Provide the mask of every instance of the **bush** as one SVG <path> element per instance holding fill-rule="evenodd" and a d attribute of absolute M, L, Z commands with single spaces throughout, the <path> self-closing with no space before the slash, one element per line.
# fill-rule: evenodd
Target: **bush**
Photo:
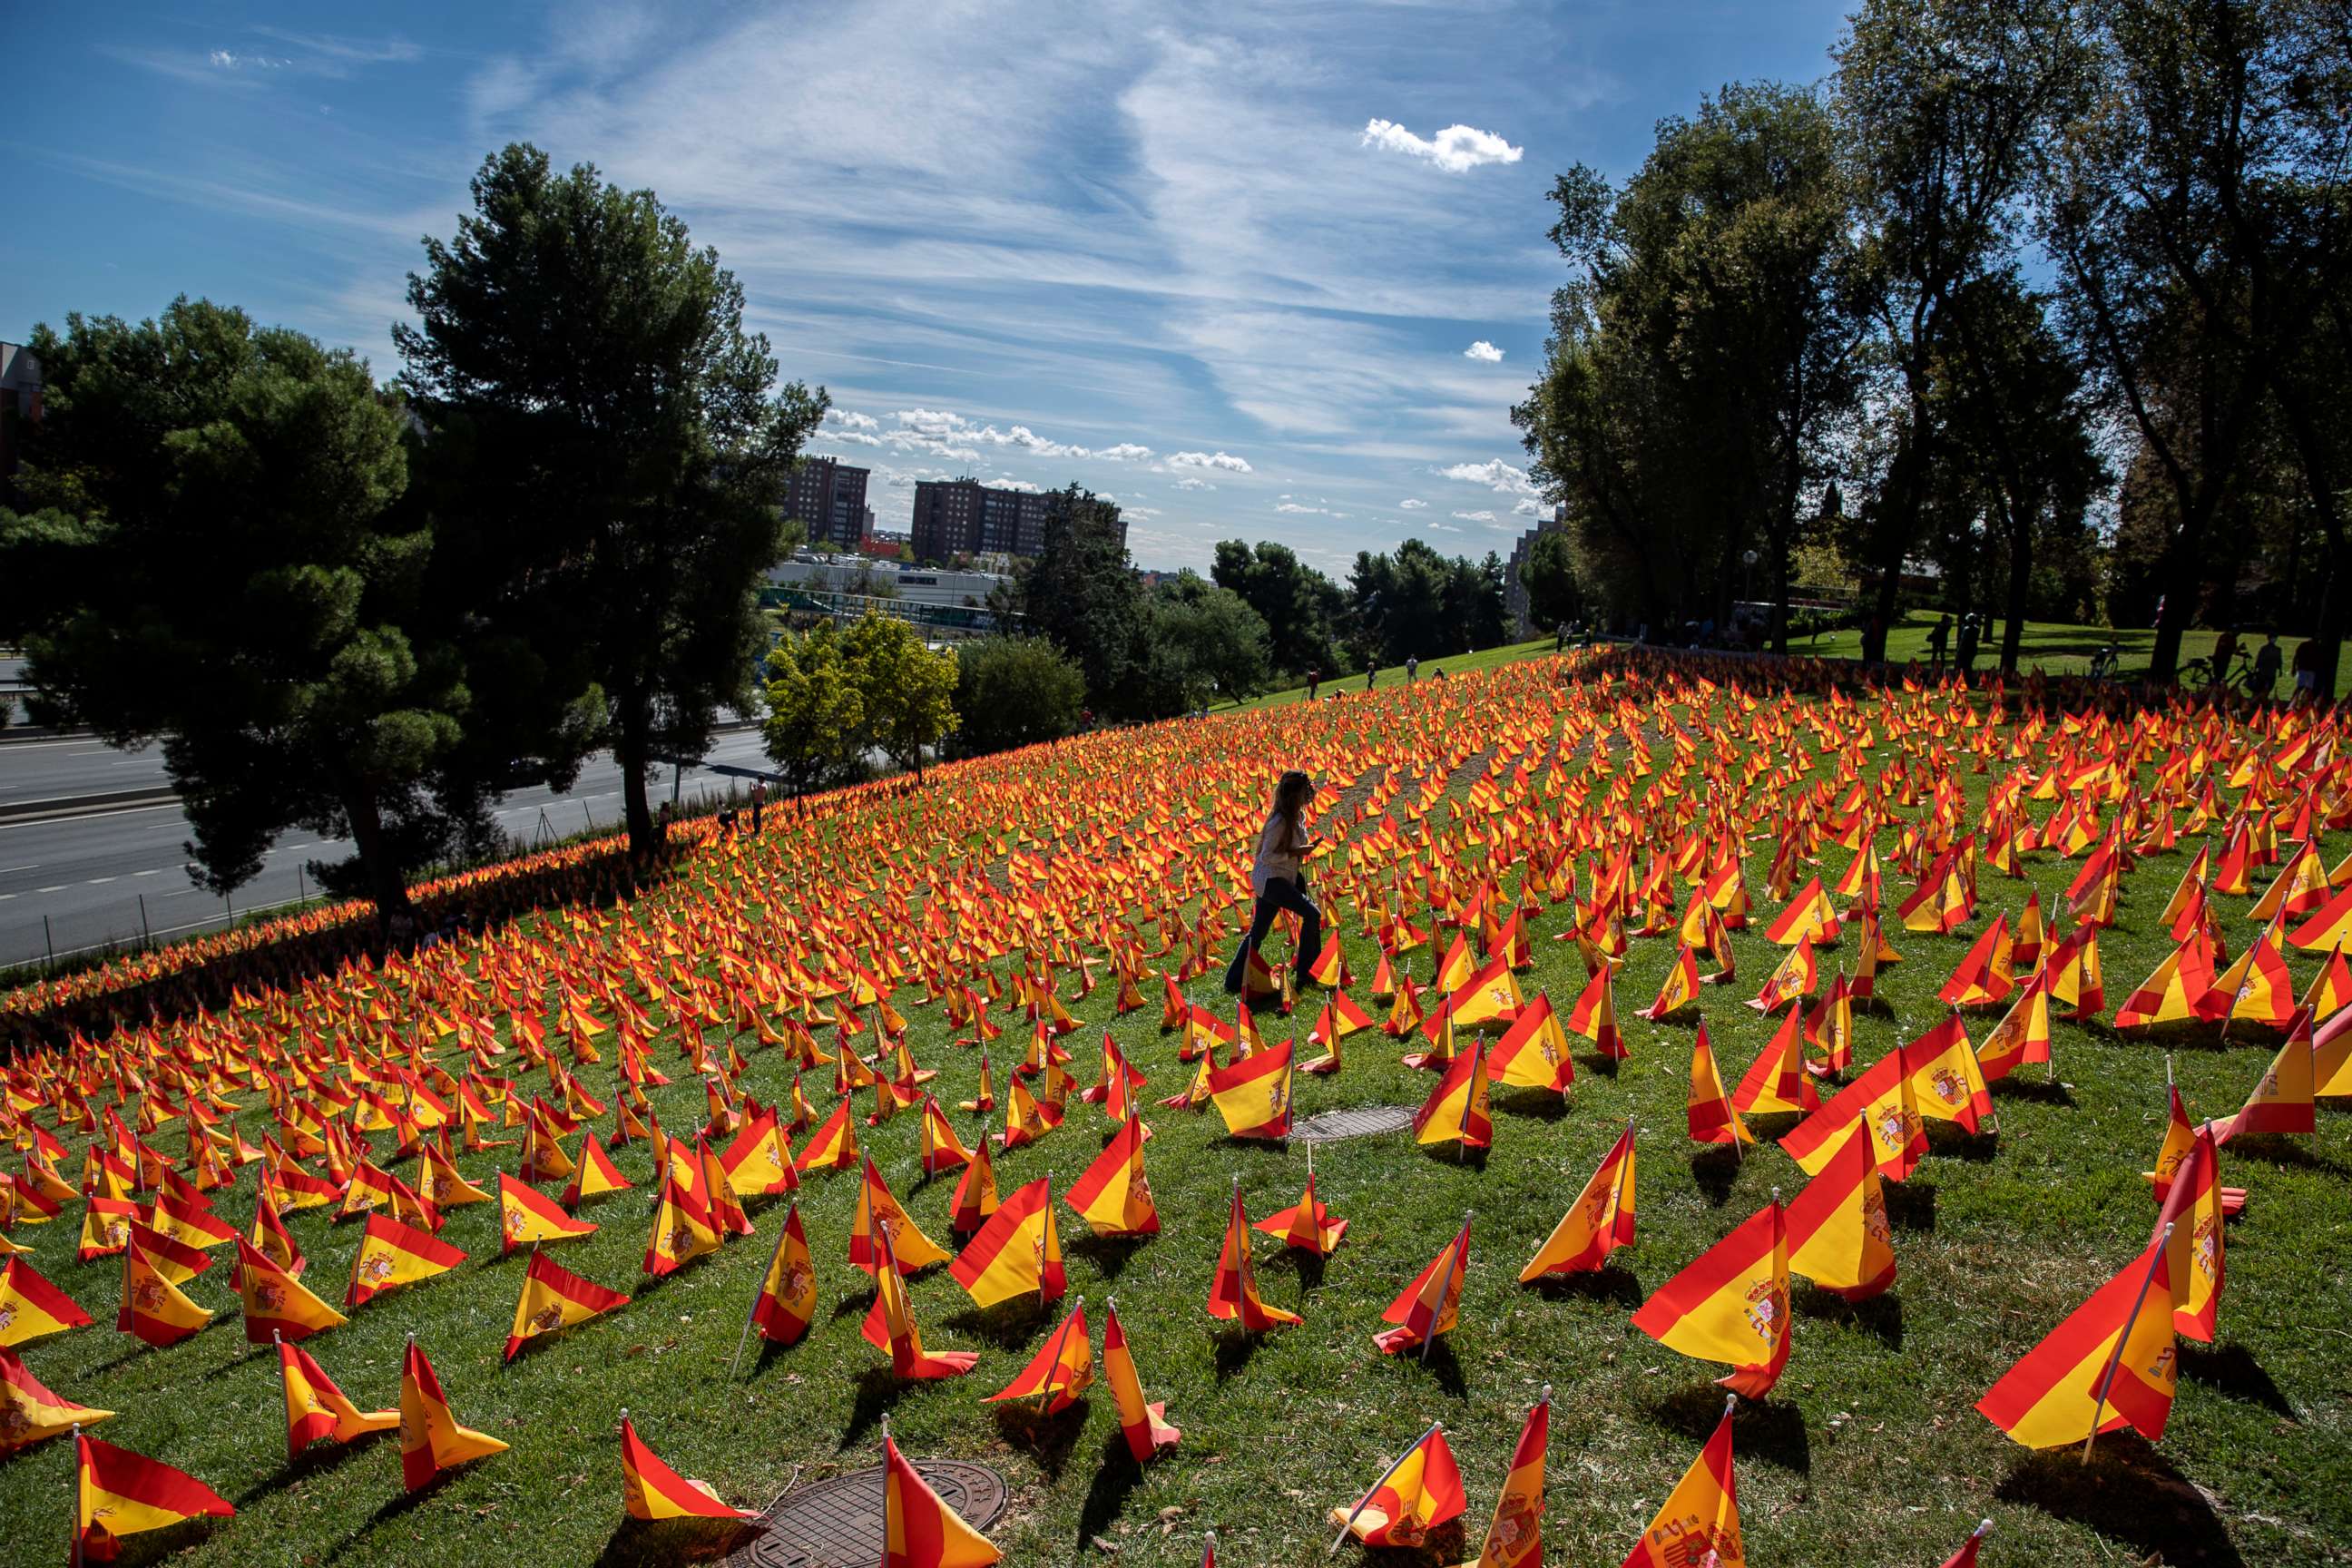
<path fill-rule="evenodd" d="M 968 756 L 1060 738 L 1075 731 L 1085 700 L 1085 677 L 1077 665 L 1044 638 L 995 637 L 967 643 L 958 650 L 958 678 L 952 703 L 961 721 L 955 736 L 958 751 Z"/>

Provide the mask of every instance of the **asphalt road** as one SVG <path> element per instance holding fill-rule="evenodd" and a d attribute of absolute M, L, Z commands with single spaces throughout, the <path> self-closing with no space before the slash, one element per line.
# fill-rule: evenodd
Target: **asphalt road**
<path fill-rule="evenodd" d="M 224 902 L 191 885 L 184 869 L 191 828 L 176 804 L 29 822 L 0 821 L 0 966 L 40 961 L 52 947 L 60 955 L 89 946 L 140 938 L 143 896 L 146 928 L 154 937 L 182 936 L 226 923 Z M 0 804 L 165 785 L 158 752 L 122 753 L 89 740 L 0 742 Z M 515 792 L 498 814 L 502 826 L 527 840 L 534 835 L 541 810 L 559 837 L 619 820 L 621 770 L 602 753 L 586 764 L 572 789 L 559 796 L 541 788 Z M 302 865 L 348 856 L 350 845 L 298 831 L 281 837 L 258 877 L 234 896 L 239 910 L 295 900 L 303 889 Z M 720 733 L 706 763 L 765 768 L 756 728 Z M 681 799 L 724 795 L 732 780 L 701 767 L 682 773 Z M 668 798 L 671 771 L 664 767 L 649 788 L 655 802 Z"/>

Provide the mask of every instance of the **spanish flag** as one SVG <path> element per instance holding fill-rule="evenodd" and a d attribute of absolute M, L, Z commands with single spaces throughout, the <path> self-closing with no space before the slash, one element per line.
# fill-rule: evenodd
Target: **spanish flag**
<path fill-rule="evenodd" d="M 412 1493 L 429 1486 L 442 1471 L 508 1449 L 509 1444 L 459 1424 L 449 1407 L 435 1370 L 412 1336 L 406 1348 L 402 1387 L 400 1422 L 404 1483 Z"/>
<path fill-rule="evenodd" d="M 1696 1568 L 1712 1556 L 1718 1568 L 1746 1568 L 1733 1465 L 1733 1411 L 1737 1399 L 1728 1399 L 1714 1433 L 1622 1564 L 1622 1568 Z"/>
<path fill-rule="evenodd" d="M 1673 966 L 1650 1006 L 1639 1010 L 1637 1016 L 1654 1022 L 1664 1022 L 1696 1006 L 1699 984 L 1696 958 L 1691 947 L 1686 942 L 1680 950 Z"/>
<path fill-rule="evenodd" d="M 1541 1561 L 1541 1516 L 1543 1512 L 1550 1389 L 1548 1384 L 1525 1421 L 1495 1513 L 1477 1560 L 1463 1568 L 1537 1568 Z"/>
<path fill-rule="evenodd" d="M 625 1509 L 629 1516 L 639 1521 L 656 1521 L 680 1519 L 744 1520 L 757 1518 L 757 1510 L 738 1510 L 721 1502 L 709 1484 L 681 1477 L 642 1443 L 625 1410 L 620 1423 L 621 1452 Z"/>
<path fill-rule="evenodd" d="M 112 1417 L 116 1412 L 82 1406 L 56 1394 L 38 1381 L 13 1350 L 0 1349 L 0 1455 L 5 1455 L 69 1430 L 76 1425 L 90 1426 Z"/>
<path fill-rule="evenodd" d="M 708 1207 L 672 1173 L 666 1178 L 652 1225 L 642 1272 L 656 1278 L 667 1275 L 694 1258 L 719 1250 L 721 1241 Z"/>
<path fill-rule="evenodd" d="M 1632 1318 L 1634 1326 L 1664 1344 L 1693 1358 L 1730 1363 L 1736 1370 L 1718 1384 L 1755 1400 L 1767 1396 L 1787 1364 L 1790 1347 L 1789 1257 L 1784 1212 L 1777 1194 L 1772 1201 L 1655 1290 Z"/>
<path fill-rule="evenodd" d="M 950 1266 L 950 1274 L 982 1309 L 1016 1296 L 1035 1292 L 1043 1303 L 1060 1300 L 1066 1288 L 1049 1177 L 1041 1177 L 1021 1186 L 1006 1198 Z"/>
<path fill-rule="evenodd" d="M 1802 1031 L 1803 1009 L 1791 1007 L 1784 1016 L 1774 1036 L 1747 1072 L 1730 1099 L 1734 1111 L 1744 1116 L 1784 1113 L 1808 1114 L 1821 1108 L 1819 1096 L 1805 1068 Z"/>
<path fill-rule="evenodd" d="M 167 1528 L 198 1517 L 230 1517 L 236 1512 L 230 1504 L 200 1481 L 170 1466 L 81 1434 L 77 1439 L 78 1454 L 76 1562 L 115 1560 L 121 1536 Z"/>
<path fill-rule="evenodd" d="M 2215 1121 L 2214 1130 L 2217 1147 L 2245 1132 L 2310 1135 L 2315 1131 L 2315 1055 L 2310 1014 L 2299 1013 L 2286 1039 L 2237 1115 Z"/>
<path fill-rule="evenodd" d="M 2158 1236 L 2164 1238 L 2176 1334 L 2203 1343 L 2213 1342 L 2219 1298 L 2224 1277 L 2226 1202 L 2218 1177 L 2218 1150 L 2210 1127 L 2196 1131 L 2189 1154 L 2178 1169 L 2158 1221 Z"/>
<path fill-rule="evenodd" d="M 2165 1244 L 2160 1238 L 2101 1288 L 2006 1373 L 1977 1404 L 1977 1409 L 2017 1443 L 2040 1450 L 2085 1443 L 2099 1433 L 2132 1426 L 2151 1443 L 2161 1439 L 2173 1399 L 2178 1369 L 2172 1305 L 2166 1276 Z"/>
<path fill-rule="evenodd" d="M 501 1256 L 540 1243 L 574 1239 L 594 1234 L 597 1224 L 570 1216 L 553 1199 L 500 1172 L 499 1187 L 501 1224 Z"/>
<path fill-rule="evenodd" d="M 125 1250 L 122 1298 L 118 1315 L 118 1331 L 131 1333 L 151 1346 L 164 1347 L 192 1337 L 210 1321 L 214 1311 L 197 1304 L 179 1289 L 176 1279 L 191 1278 L 148 1250 L 137 1235 L 143 1227 L 134 1226 L 134 1237 Z"/>
<path fill-rule="evenodd" d="M 1613 966 L 1603 961 L 1594 971 L 1566 1020 L 1566 1030 L 1591 1042 L 1600 1055 L 1612 1060 L 1623 1060 L 1629 1055 L 1618 1032 L 1613 999 Z"/>
<path fill-rule="evenodd" d="M 983 1136 L 963 1171 L 950 1199 L 950 1229 L 953 1234 L 967 1237 L 977 1233 L 999 1206 L 999 1196 L 993 1169 L 990 1141 Z"/>
<path fill-rule="evenodd" d="M 576 1211 L 582 1202 L 616 1191 L 632 1189 L 635 1185 L 619 1170 L 593 1128 L 584 1137 L 575 1170 L 567 1185 L 562 1199 L 563 1207 Z"/>
<path fill-rule="evenodd" d="M 799 1183 L 791 1152 L 784 1142 L 775 1112 L 772 1108 L 751 1117 L 719 1158 L 730 1187 L 738 1197 L 775 1195 L 797 1189 Z"/>
<path fill-rule="evenodd" d="M 1477 1038 L 1471 1052 L 1456 1057 L 1412 1121 L 1418 1144 L 1454 1143 L 1465 1148 L 1485 1149 L 1492 1145 L 1492 1123 L 1489 1109 L 1491 1089 L 1485 1040 Z"/>
<path fill-rule="evenodd" d="M 1842 1140 L 1822 1172 L 1813 1177 L 1786 1210 L 1790 1270 L 1849 1300 L 1864 1300 L 1883 1293 L 1895 1281 L 1895 1263 L 1881 1180 L 1867 1140 L 1851 1137 Z"/>
<path fill-rule="evenodd" d="M 1297 1314 L 1264 1303 L 1255 1286 L 1250 1233 L 1242 1204 L 1238 1175 L 1234 1179 L 1229 1220 L 1206 1309 L 1213 1318 L 1237 1322 L 1244 1331 L 1255 1333 L 1274 1327 L 1295 1326 L 1303 1321 Z"/>
<path fill-rule="evenodd" d="M 1616 1248 L 1633 1242 L 1635 1226 L 1636 1169 L 1633 1122 L 1628 1124 L 1545 1242 L 1523 1269 L 1518 1279 L 1523 1284 L 1549 1274 L 1569 1274 L 1599 1269 Z"/>
<path fill-rule="evenodd" d="M 894 1375 L 901 1379 L 937 1380 L 968 1373 L 979 1360 L 975 1352 L 927 1352 L 924 1349 L 902 1272 L 888 1253 L 886 1230 L 884 1266 L 876 1276 L 877 1290 L 875 1302 L 862 1324 L 862 1335 L 872 1344 L 891 1355 Z"/>
<path fill-rule="evenodd" d="M 1102 1358 L 1105 1378 L 1113 1393 L 1118 1420 L 1131 1456 L 1139 1464 L 1150 1461 L 1162 1448 L 1175 1447 L 1181 1432 L 1164 1421 L 1164 1403 L 1147 1403 L 1123 1326 L 1113 1301 L 1107 1305 Z"/>
<path fill-rule="evenodd" d="M 1725 1092 L 1706 1027 L 1702 1020 L 1695 1036 L 1686 1102 L 1687 1127 L 1691 1142 L 1710 1144 L 1732 1144 L 1736 1149 L 1751 1144 L 1756 1141 Z"/>
<path fill-rule="evenodd" d="M 1084 1315 L 1084 1300 L 1082 1297 L 1025 1368 L 1003 1389 L 983 1400 L 984 1404 L 1027 1398 L 1044 1398 L 1043 1414 L 1052 1415 L 1070 1407 L 1095 1379 L 1089 1331 Z"/>
<path fill-rule="evenodd" d="M 362 1413 L 331 1379 L 309 1352 L 280 1341 L 278 1347 L 288 1425 L 289 1461 L 311 1444 L 324 1438 L 345 1444 L 369 1433 L 396 1429 L 401 1419 L 398 1409 Z"/>
<path fill-rule="evenodd" d="M 1889 1052 L 1814 1113 L 1779 1140 L 1780 1145 L 1809 1174 L 1817 1174 L 1826 1164 L 1837 1142 L 1859 1128 L 1872 1143 L 1882 1176 L 1900 1182 L 1915 1169 L 1927 1149 L 1925 1131 L 1906 1064 L 1906 1053 L 1899 1048 Z"/>
<path fill-rule="evenodd" d="M 1331 1510 L 1330 1521 L 1368 1546 L 1412 1548 L 1422 1545 L 1432 1532 L 1458 1517 L 1467 1505 L 1458 1468 L 1439 1425 L 1433 1425 L 1412 1447 L 1399 1458 L 1350 1510 Z"/>
<path fill-rule="evenodd" d="M 240 1237 L 236 1284 L 240 1294 L 247 1342 L 257 1345 L 278 1340 L 299 1342 L 314 1333 L 345 1323 L 347 1319 L 301 1284 L 294 1275 Z"/>
<path fill-rule="evenodd" d="M 932 1176 L 971 1163 L 972 1151 L 965 1146 L 935 1099 L 927 1095 L 920 1111 L 920 1167 L 925 1176 Z"/>
<path fill-rule="evenodd" d="M 1255 1225 L 1256 1229 L 1283 1240 L 1286 1246 L 1327 1257 L 1337 1249 L 1348 1227 L 1348 1220 L 1334 1217 L 1316 1196 L 1310 1148 L 1309 1166 L 1304 1194 L 1297 1205 L 1276 1212 Z"/>
<path fill-rule="evenodd" d="M 444 1273 L 466 1259 L 466 1252 L 384 1215 L 371 1215 L 355 1257 L 345 1307 L 358 1307 L 384 1291 Z"/>
<path fill-rule="evenodd" d="M 836 1170 L 853 1167 L 858 1163 L 859 1155 L 849 1100 L 844 1097 L 833 1112 L 814 1132 L 794 1162 L 796 1173 L 803 1174 L 815 1170 Z"/>
<path fill-rule="evenodd" d="M 544 1253 L 533 1252 L 527 1268 L 503 1359 L 511 1362 L 527 1340 L 566 1328 L 628 1304 L 632 1298 L 571 1273 Z"/>
<path fill-rule="evenodd" d="M 1488 1068 L 1493 1079 L 1507 1086 L 1536 1089 L 1557 1094 L 1563 1093 L 1574 1081 L 1574 1066 L 1568 1041 L 1547 994 L 1539 990 L 1532 1001 L 1522 1004 L 1513 1023 L 1496 1046 Z"/>
<path fill-rule="evenodd" d="M 1381 1320 L 1396 1326 L 1373 1336 L 1374 1343 L 1386 1354 L 1396 1354 L 1420 1346 L 1424 1360 L 1429 1345 L 1457 1324 L 1460 1296 L 1466 1274 L 1471 1223 L 1466 1215 L 1459 1231 L 1384 1310 Z"/>
<path fill-rule="evenodd" d="M 1922 1118 L 1955 1122 L 1971 1134 L 1998 1130 L 1998 1121 L 1979 1060 L 1967 1037 L 1962 1020 L 1954 1014 L 1901 1048 L 1915 1105 Z"/>
<path fill-rule="evenodd" d="M 803 1337 L 813 1321 L 817 1295 L 812 1258 L 795 1203 L 789 1209 L 756 1301 L 751 1319 L 764 1341 L 789 1346 Z"/>
<path fill-rule="evenodd" d="M 871 1276 L 879 1271 L 884 1252 L 878 1233 L 885 1225 L 890 1229 L 890 1247 L 902 1269 L 918 1270 L 949 1261 L 951 1255 L 927 1237 L 907 1215 L 869 1156 L 866 1159 L 848 1244 L 848 1261 Z"/>
<path fill-rule="evenodd" d="M 885 1547 L 879 1568 L 987 1568 L 1002 1560 L 1002 1554 L 940 1498 L 887 1434 L 884 1437 L 885 1481 Z"/>
<path fill-rule="evenodd" d="M 93 1321 L 68 1296 L 37 1271 L 28 1260 L 19 1255 L 0 1264 L 0 1347 L 15 1347 L 40 1338 L 89 1324 Z"/>
<path fill-rule="evenodd" d="M 131 1200 L 93 1196 L 86 1200 L 85 1212 L 77 1254 L 78 1260 L 86 1263 L 102 1256 L 110 1256 L 123 1252 L 128 1245 L 131 1226 L 136 1218 L 137 1207 Z"/>
<path fill-rule="evenodd" d="M 1232 1138 L 1257 1140 L 1286 1140 L 1291 1127 L 1291 1074 L 1293 1042 L 1287 1042 L 1257 1053 L 1209 1074 L 1208 1088 Z"/>
<path fill-rule="evenodd" d="M 1976 1051 L 1980 1076 L 1989 1082 L 2000 1079 L 2021 1065 L 2050 1062 L 2052 1039 L 2047 976 L 2038 972 L 2017 994 L 2009 1011 Z"/>
<path fill-rule="evenodd" d="M 1121 1127 L 1068 1192 L 1065 1201 L 1087 1222 L 1097 1237 L 1150 1236 L 1160 1233 L 1160 1220 L 1144 1169 L 1144 1136 L 1139 1120 L 1131 1111 Z"/>

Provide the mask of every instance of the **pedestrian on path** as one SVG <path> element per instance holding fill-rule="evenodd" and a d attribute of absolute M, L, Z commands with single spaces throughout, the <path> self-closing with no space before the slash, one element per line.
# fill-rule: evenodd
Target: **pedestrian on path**
<path fill-rule="evenodd" d="M 1302 988 L 1308 980 L 1308 967 L 1322 947 L 1320 910 L 1305 896 L 1302 858 L 1322 841 L 1307 835 L 1303 816 L 1318 791 L 1307 773 L 1293 769 L 1283 773 L 1275 789 L 1269 813 L 1257 841 L 1252 881 L 1255 900 L 1251 928 L 1234 955 L 1223 979 L 1227 994 L 1240 994 L 1251 959 L 1279 913 L 1286 910 L 1299 916 L 1302 927 L 1295 960 L 1295 973 Z"/>

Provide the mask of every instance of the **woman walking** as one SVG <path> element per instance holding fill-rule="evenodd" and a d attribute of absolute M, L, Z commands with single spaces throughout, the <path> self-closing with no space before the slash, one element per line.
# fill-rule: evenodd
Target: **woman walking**
<path fill-rule="evenodd" d="M 1223 980 L 1227 994 L 1240 994 L 1250 961 L 1279 912 L 1286 909 L 1299 916 L 1302 925 L 1294 967 L 1299 983 L 1306 983 L 1311 963 L 1321 952 L 1320 910 L 1305 896 L 1301 858 L 1322 841 L 1307 836 L 1302 814 L 1316 794 L 1316 785 L 1304 772 L 1291 770 L 1284 773 L 1276 787 L 1271 808 L 1257 842 L 1253 877 L 1255 900 L 1251 930 L 1234 957 Z"/>

